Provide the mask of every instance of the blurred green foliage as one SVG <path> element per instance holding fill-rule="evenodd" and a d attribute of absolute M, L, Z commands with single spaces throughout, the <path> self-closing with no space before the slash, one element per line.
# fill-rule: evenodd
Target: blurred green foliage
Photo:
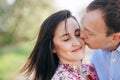
<path fill-rule="evenodd" d="M 18 73 L 20 69 L 25 62 L 28 57 L 29 56 L 33 46 L 39 30 L 40 26 L 44 19 L 52 13 L 56 11 L 56 9 L 53 4 L 54 4 L 54 1 L 52 0 L 12 0 L 14 1 L 13 4 L 11 4 L 7 2 L 9 0 L 0 0 L 0 80 L 14 80 L 16 73 Z"/>
<path fill-rule="evenodd" d="M 0 80 L 14 80 L 16 76 L 20 69 L 23 65 L 30 54 L 35 43 L 35 42 L 37 35 L 38 32 L 40 28 L 41 23 L 45 20 L 48 16 L 57 11 L 56 7 L 54 5 L 54 0 L 0 0 Z M 13 3 L 9 3 L 8 1 L 13 1 Z M 81 15 L 81 12 L 80 13 Z"/>
<path fill-rule="evenodd" d="M 14 0 L 16 1 L 12 4 L 10 4 L 6 1 L 8 0 L 0 0 L 0 46 L 2 46 L 17 42 L 26 41 L 32 38 L 30 37 L 33 36 L 34 36 L 39 29 L 39 27 L 42 21 L 49 15 L 55 11 L 55 9 L 53 5 L 51 4 L 53 4 L 53 0 L 24 0 Z"/>
<path fill-rule="evenodd" d="M 13 79 L 17 76 L 15 76 L 20 70 L 20 69 L 23 65 L 27 59 L 32 49 L 33 44 L 29 43 L 29 44 L 26 42 L 27 43 L 23 42 L 25 43 L 14 44 L 16 45 L 7 46 L 3 48 L 1 48 L 0 53 L 1 53 L 0 56 L 0 80 L 15 80 Z"/>

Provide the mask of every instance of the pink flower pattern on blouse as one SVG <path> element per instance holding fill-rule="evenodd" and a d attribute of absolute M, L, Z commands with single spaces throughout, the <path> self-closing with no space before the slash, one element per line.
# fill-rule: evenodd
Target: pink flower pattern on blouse
<path fill-rule="evenodd" d="M 90 80 L 98 80 L 98 78 L 95 70 L 93 66 L 94 65 L 85 65 L 87 64 L 82 65 L 82 68 L 81 69 L 77 67 L 67 64 L 60 64 L 57 69 L 51 80 L 86 80 L 82 75 L 81 77 L 81 72 L 80 72 L 82 69 L 82 74 L 85 75 L 87 75 L 89 79 Z"/>

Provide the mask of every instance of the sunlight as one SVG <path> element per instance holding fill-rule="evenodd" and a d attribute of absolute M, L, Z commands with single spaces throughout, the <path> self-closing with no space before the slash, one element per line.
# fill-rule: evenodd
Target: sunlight
<path fill-rule="evenodd" d="M 55 0 L 55 6 L 57 6 L 59 10 L 60 9 L 67 9 L 71 11 L 72 11 L 72 13 L 76 16 L 78 16 L 78 14 L 81 10 L 85 9 L 90 2 L 94 0 Z"/>

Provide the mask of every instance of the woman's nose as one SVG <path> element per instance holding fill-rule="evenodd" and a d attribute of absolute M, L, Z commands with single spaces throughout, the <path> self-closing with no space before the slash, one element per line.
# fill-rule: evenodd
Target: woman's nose
<path fill-rule="evenodd" d="M 80 45 L 80 40 L 76 39 L 74 39 L 72 45 L 72 46 L 76 46 Z"/>

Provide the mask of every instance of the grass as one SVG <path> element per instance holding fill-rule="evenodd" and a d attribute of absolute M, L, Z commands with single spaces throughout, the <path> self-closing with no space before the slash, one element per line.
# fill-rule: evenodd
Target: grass
<path fill-rule="evenodd" d="M 15 76 L 19 71 L 21 67 L 22 67 L 30 53 L 32 49 L 32 44 L 24 43 L 19 43 L 21 44 L 10 45 L 12 46 L 7 46 L 3 48 L 0 48 L 0 80 L 13 80 Z"/>

